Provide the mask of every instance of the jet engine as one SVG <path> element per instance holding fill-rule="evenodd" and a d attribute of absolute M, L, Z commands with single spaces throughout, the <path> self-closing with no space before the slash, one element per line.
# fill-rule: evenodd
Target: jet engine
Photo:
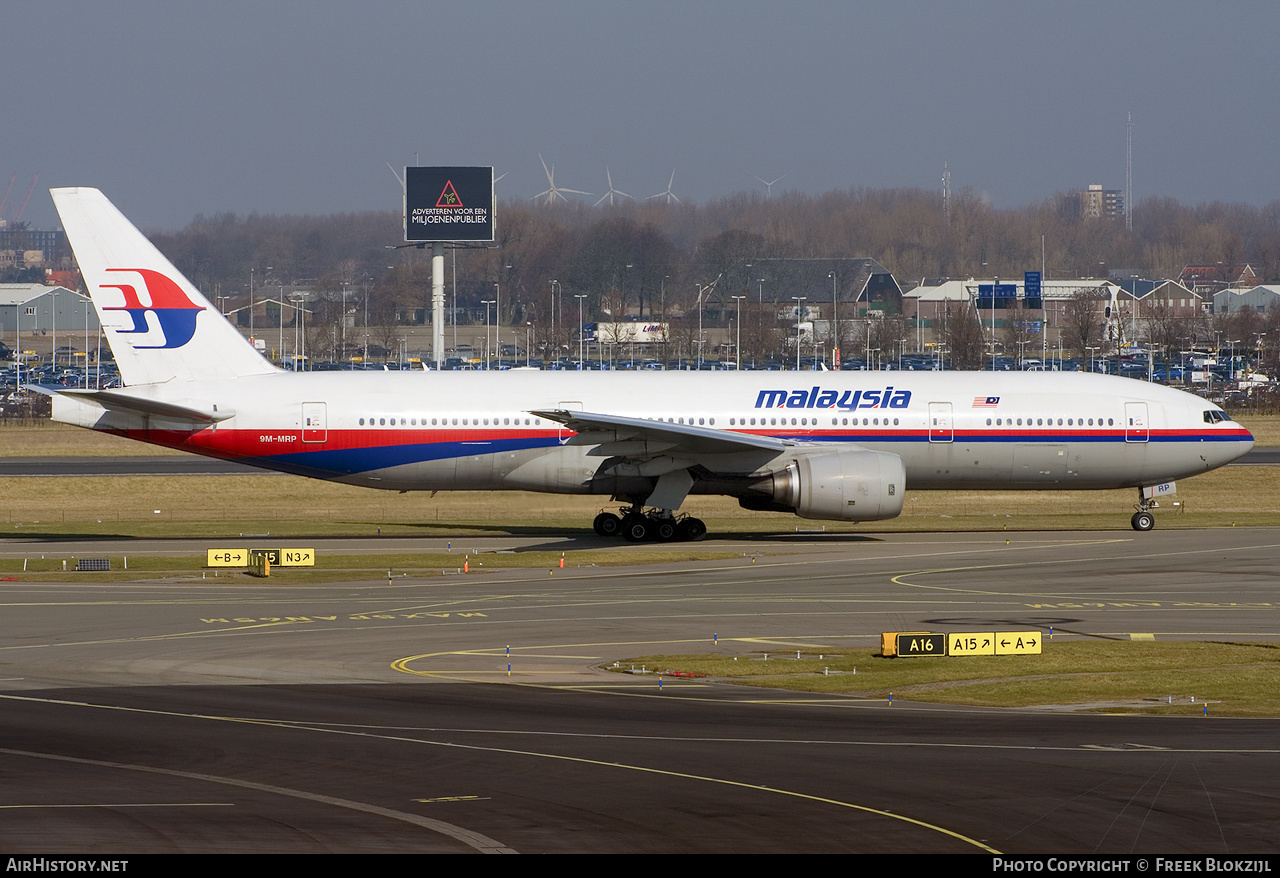
<path fill-rule="evenodd" d="M 751 493 L 739 498 L 740 506 L 755 510 L 789 511 L 803 518 L 827 520 L 858 521 L 882 520 L 896 517 L 902 512 L 905 486 L 905 470 L 901 458 L 895 454 L 871 451 L 862 447 L 801 454 L 788 462 L 785 468 L 774 472 L 751 487 Z"/>

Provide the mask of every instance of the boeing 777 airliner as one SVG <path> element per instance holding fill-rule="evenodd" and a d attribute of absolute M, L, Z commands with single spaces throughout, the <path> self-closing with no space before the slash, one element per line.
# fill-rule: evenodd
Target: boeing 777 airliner
<path fill-rule="evenodd" d="M 907 489 L 1139 489 L 1133 528 L 1149 530 L 1157 487 L 1225 465 L 1250 450 L 1254 437 L 1218 407 L 1176 389 L 1107 375 L 1046 373 L 772 372 L 707 373 L 399 372 L 294 373 L 278 369 L 264 358 L 96 188 L 64 188 L 51 191 L 125 385 L 115 390 L 60 391 L 52 408 L 56 420 L 183 450 L 310 477 L 394 490 L 514 490 L 607 495 L 624 504 L 620 515 L 605 510 L 593 522 L 597 533 L 633 539 L 701 539 L 705 524 L 678 511 L 689 493 L 732 495 L 746 509 L 791 512 L 804 518 L 857 522 L 899 516 Z"/>

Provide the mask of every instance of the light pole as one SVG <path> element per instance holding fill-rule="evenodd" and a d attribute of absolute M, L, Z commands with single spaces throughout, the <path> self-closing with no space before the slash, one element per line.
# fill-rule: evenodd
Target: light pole
<path fill-rule="evenodd" d="M 500 324 L 500 294 L 499 283 L 495 281 L 495 302 L 494 315 L 495 345 L 497 357 L 500 365 L 501 357 Z"/>
<path fill-rule="evenodd" d="M 362 361 L 367 364 L 369 343 L 368 338 L 368 308 L 369 286 L 370 276 L 366 273 L 363 278 L 363 295 L 364 327 Z"/>
<path fill-rule="evenodd" d="M 82 302 L 85 308 L 85 351 L 84 360 L 85 364 L 84 379 L 84 387 L 88 390 L 89 358 L 89 308 L 91 304 L 90 300 L 86 299 Z"/>
<path fill-rule="evenodd" d="M 801 319 L 803 312 L 803 303 L 807 297 L 801 296 L 790 297 L 797 302 L 796 309 L 795 343 L 796 349 L 796 372 L 800 371 L 800 351 Z"/>
<path fill-rule="evenodd" d="M 283 363 L 283 354 L 284 350 L 283 345 L 283 284 L 279 285 L 279 296 L 281 307 L 278 313 L 278 330 L 279 340 L 278 359 Z M 344 316 L 345 314 L 345 294 L 344 296 Z"/>
<path fill-rule="evenodd" d="M 579 327 L 578 331 L 579 339 L 579 352 L 578 369 L 583 370 L 583 337 L 584 333 L 583 328 L 583 304 L 582 300 L 588 296 L 585 294 L 575 294 L 575 298 L 579 300 Z"/>
<path fill-rule="evenodd" d="M 551 324 L 551 341 L 555 348 L 555 355 L 553 362 L 558 361 L 558 345 L 556 331 L 560 299 L 556 289 L 560 286 L 558 280 L 552 279 L 551 282 L 552 303 Z"/>
<path fill-rule="evenodd" d="M 496 300 L 481 300 L 486 307 L 485 318 L 485 366 L 486 370 L 490 370 L 489 324 L 489 307 Z"/>
<path fill-rule="evenodd" d="M 348 283 L 342 281 L 341 286 L 342 312 L 341 314 L 342 328 L 341 339 L 342 349 L 342 358 L 349 363 L 349 354 L 347 349 L 346 334 L 347 313 L 346 300 Z M 280 286 L 280 297 L 283 298 L 282 283 Z M 282 323 L 281 325 L 281 337 L 282 335 Z"/>
<path fill-rule="evenodd" d="M 840 369 L 840 352 L 839 347 L 840 341 L 838 317 L 837 281 L 835 272 L 831 271 L 828 276 L 832 279 L 833 297 L 833 334 L 832 349 L 833 357 L 832 364 L 834 369 Z"/>
<path fill-rule="evenodd" d="M 998 293 L 999 281 L 998 276 L 993 277 L 993 286 L 991 304 L 991 329 L 992 371 L 996 371 L 996 344 L 995 321 L 995 311 L 996 297 Z"/>
<path fill-rule="evenodd" d="M 741 370 L 742 355 L 741 348 L 741 307 L 742 301 L 747 296 L 739 295 L 735 295 L 731 297 L 737 301 L 737 334 L 735 350 L 735 370 Z"/>

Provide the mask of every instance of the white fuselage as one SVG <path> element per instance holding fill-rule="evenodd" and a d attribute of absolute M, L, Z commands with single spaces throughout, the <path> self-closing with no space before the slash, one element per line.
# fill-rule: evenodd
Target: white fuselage
<path fill-rule="evenodd" d="M 332 480 L 398 490 L 535 490 L 574 493 L 617 493 L 619 488 L 587 445 L 567 444 L 573 434 L 560 424 L 529 413 L 550 410 L 593 412 L 785 439 L 801 450 L 823 445 L 866 448 L 900 456 L 911 489 L 1116 488 L 1156 484 L 1205 472 L 1247 453 L 1254 441 L 1248 432 L 1197 396 L 1150 383 L 1107 376 L 1067 373 L 866 372 L 646 372 L 531 372 L 365 372 L 281 373 L 219 381 L 140 386 L 123 392 L 182 405 L 235 411 L 233 416 L 199 430 L 160 417 L 100 410 L 60 399 L 56 418 L 245 463 Z M 768 472 L 776 455 L 762 452 L 713 456 L 696 461 L 707 472 L 741 474 Z"/>

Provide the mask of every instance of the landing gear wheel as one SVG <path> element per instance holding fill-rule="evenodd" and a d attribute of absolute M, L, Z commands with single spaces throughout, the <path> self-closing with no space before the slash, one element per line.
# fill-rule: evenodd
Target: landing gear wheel
<path fill-rule="evenodd" d="M 596 516 L 593 522 L 593 529 L 596 534 L 603 537 L 615 537 L 620 533 L 622 526 L 622 521 L 617 515 L 607 512 L 603 512 Z"/>
<path fill-rule="evenodd" d="M 700 541 L 705 537 L 707 530 L 705 524 L 699 519 L 690 517 L 682 520 L 677 526 L 677 534 L 678 538 L 684 541 Z"/>
<path fill-rule="evenodd" d="M 656 540 L 662 542 L 668 542 L 677 538 L 677 525 L 672 519 L 657 519 L 651 521 L 652 537 Z"/>
<path fill-rule="evenodd" d="M 621 533 L 624 539 L 630 542 L 642 542 L 649 538 L 651 530 L 650 522 L 644 517 L 640 515 L 626 515 L 621 522 Z"/>
<path fill-rule="evenodd" d="M 1142 532 L 1149 531 L 1153 529 L 1155 522 L 1154 516 L 1150 512 L 1140 511 L 1134 514 L 1131 519 L 1131 525 L 1134 530 Z"/>

